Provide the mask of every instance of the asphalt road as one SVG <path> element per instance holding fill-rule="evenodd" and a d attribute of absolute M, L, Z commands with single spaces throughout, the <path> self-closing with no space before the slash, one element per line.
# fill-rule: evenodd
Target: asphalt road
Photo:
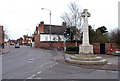
<path fill-rule="evenodd" d="M 25 46 L 21 46 L 21 48 L 16 48 L 12 47 L 11 46 L 12 50 L 10 53 L 2 55 L 2 78 L 5 79 L 118 79 L 118 72 L 116 71 L 107 71 L 103 70 L 89 69 L 77 67 L 63 64 L 59 63 L 54 60 L 55 54 L 54 52 L 57 52 L 55 53 L 60 54 L 60 52 L 52 51 L 42 49 L 38 48 L 33 48 Z"/>

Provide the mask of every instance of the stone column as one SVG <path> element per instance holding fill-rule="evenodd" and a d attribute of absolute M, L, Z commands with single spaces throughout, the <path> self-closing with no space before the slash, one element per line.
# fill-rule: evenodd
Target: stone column
<path fill-rule="evenodd" d="M 89 44 L 89 35 L 88 22 L 88 17 L 90 17 L 90 14 L 87 9 L 83 9 L 85 10 L 81 13 L 81 17 L 82 16 L 84 20 L 83 27 L 83 38 L 82 45 L 79 46 L 79 53 L 93 53 L 93 46 Z"/>
<path fill-rule="evenodd" d="M 83 39 L 82 44 L 85 45 L 89 45 L 89 36 L 88 23 L 88 17 L 90 17 L 90 13 L 87 12 L 87 9 L 84 9 L 84 12 L 80 15 L 82 16 L 84 20 L 83 27 Z"/>

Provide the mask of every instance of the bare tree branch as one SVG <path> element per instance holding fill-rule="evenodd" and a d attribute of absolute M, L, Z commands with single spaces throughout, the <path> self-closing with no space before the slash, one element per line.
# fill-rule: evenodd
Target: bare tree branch
<path fill-rule="evenodd" d="M 80 39 L 81 37 L 81 32 L 80 34 L 81 30 L 81 27 L 82 29 L 81 24 L 82 20 L 81 15 L 81 10 L 77 5 L 75 2 L 71 2 L 69 6 L 68 7 L 70 11 L 71 12 L 64 12 L 64 13 L 61 17 L 62 20 L 67 23 L 67 27 L 68 25 L 72 27 L 71 29 L 72 33 L 73 38 L 72 36 L 73 39 L 71 40 L 74 40 L 74 37 L 76 41 Z M 74 27 L 76 28 L 73 28 Z M 77 43 L 76 44 L 77 46 Z"/>
<path fill-rule="evenodd" d="M 116 42 L 116 44 L 120 47 L 120 29 L 118 28 L 114 30 L 111 32 L 111 39 Z M 120 49 L 120 48 L 119 48 L 119 49 Z"/>
<path fill-rule="evenodd" d="M 66 13 L 68 12 L 64 12 L 64 13 L 61 17 L 63 21 L 67 23 L 67 25 L 74 26 L 75 26 L 80 29 L 81 27 L 81 20 L 82 22 L 81 13 L 81 9 L 77 6 L 75 2 L 71 2 L 69 6 L 68 7 L 70 11 L 71 12 Z"/>

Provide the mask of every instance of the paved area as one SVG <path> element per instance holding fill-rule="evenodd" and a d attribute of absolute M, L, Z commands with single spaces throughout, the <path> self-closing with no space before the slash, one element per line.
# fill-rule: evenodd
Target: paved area
<path fill-rule="evenodd" d="M 104 58 L 105 59 L 107 59 L 108 63 L 104 65 L 83 65 L 73 64 L 65 62 L 64 55 L 64 53 L 66 58 L 71 58 L 69 57 L 73 55 L 71 54 L 67 54 L 63 52 L 60 53 L 62 54 L 56 55 L 55 59 L 57 59 L 55 60 L 61 63 L 68 64 L 68 65 L 80 67 L 92 69 L 96 69 L 107 70 L 117 71 L 120 69 L 118 67 L 120 63 L 117 63 L 120 61 L 118 61 L 120 57 L 111 55 L 106 55 L 100 54 L 102 55 L 98 54 L 97 56 L 100 56 Z"/>
<path fill-rule="evenodd" d="M 32 48 L 28 46 L 21 46 L 20 48 L 16 48 L 13 46 L 11 46 L 11 52 L 2 55 L 2 78 L 5 79 L 24 79 L 31 78 L 33 74 L 34 75 L 36 73 L 40 73 L 40 71 L 46 70 L 50 65 L 54 65 L 56 63 L 53 61 L 53 57 L 50 53 L 49 54 L 47 50 L 45 50 L 37 48 Z"/>
<path fill-rule="evenodd" d="M 6 45 L 5 44 L 4 49 L 0 49 L 0 54 L 6 54 L 10 52 L 11 50 L 11 49 L 10 45 Z"/>
<path fill-rule="evenodd" d="M 60 51 L 52 50 L 46 50 L 38 48 L 33 48 L 26 46 L 21 46 L 21 48 L 17 48 L 11 47 L 11 52 L 2 55 L 2 78 L 7 80 L 8 81 L 11 79 L 118 79 L 118 71 L 114 70 L 110 70 L 98 69 L 91 69 L 82 67 L 78 67 L 78 66 L 65 63 L 63 57 L 64 52 Z M 58 62 L 58 60 L 60 60 L 63 62 Z M 68 57 L 71 55 L 65 55 Z M 114 59 L 114 64 L 116 63 Z M 107 58 L 106 55 L 105 57 Z"/>

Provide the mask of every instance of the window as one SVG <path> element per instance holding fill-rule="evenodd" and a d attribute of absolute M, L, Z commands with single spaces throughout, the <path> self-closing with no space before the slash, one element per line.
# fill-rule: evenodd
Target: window
<path fill-rule="evenodd" d="M 48 37 L 46 35 L 45 40 L 46 41 L 48 41 Z"/>

